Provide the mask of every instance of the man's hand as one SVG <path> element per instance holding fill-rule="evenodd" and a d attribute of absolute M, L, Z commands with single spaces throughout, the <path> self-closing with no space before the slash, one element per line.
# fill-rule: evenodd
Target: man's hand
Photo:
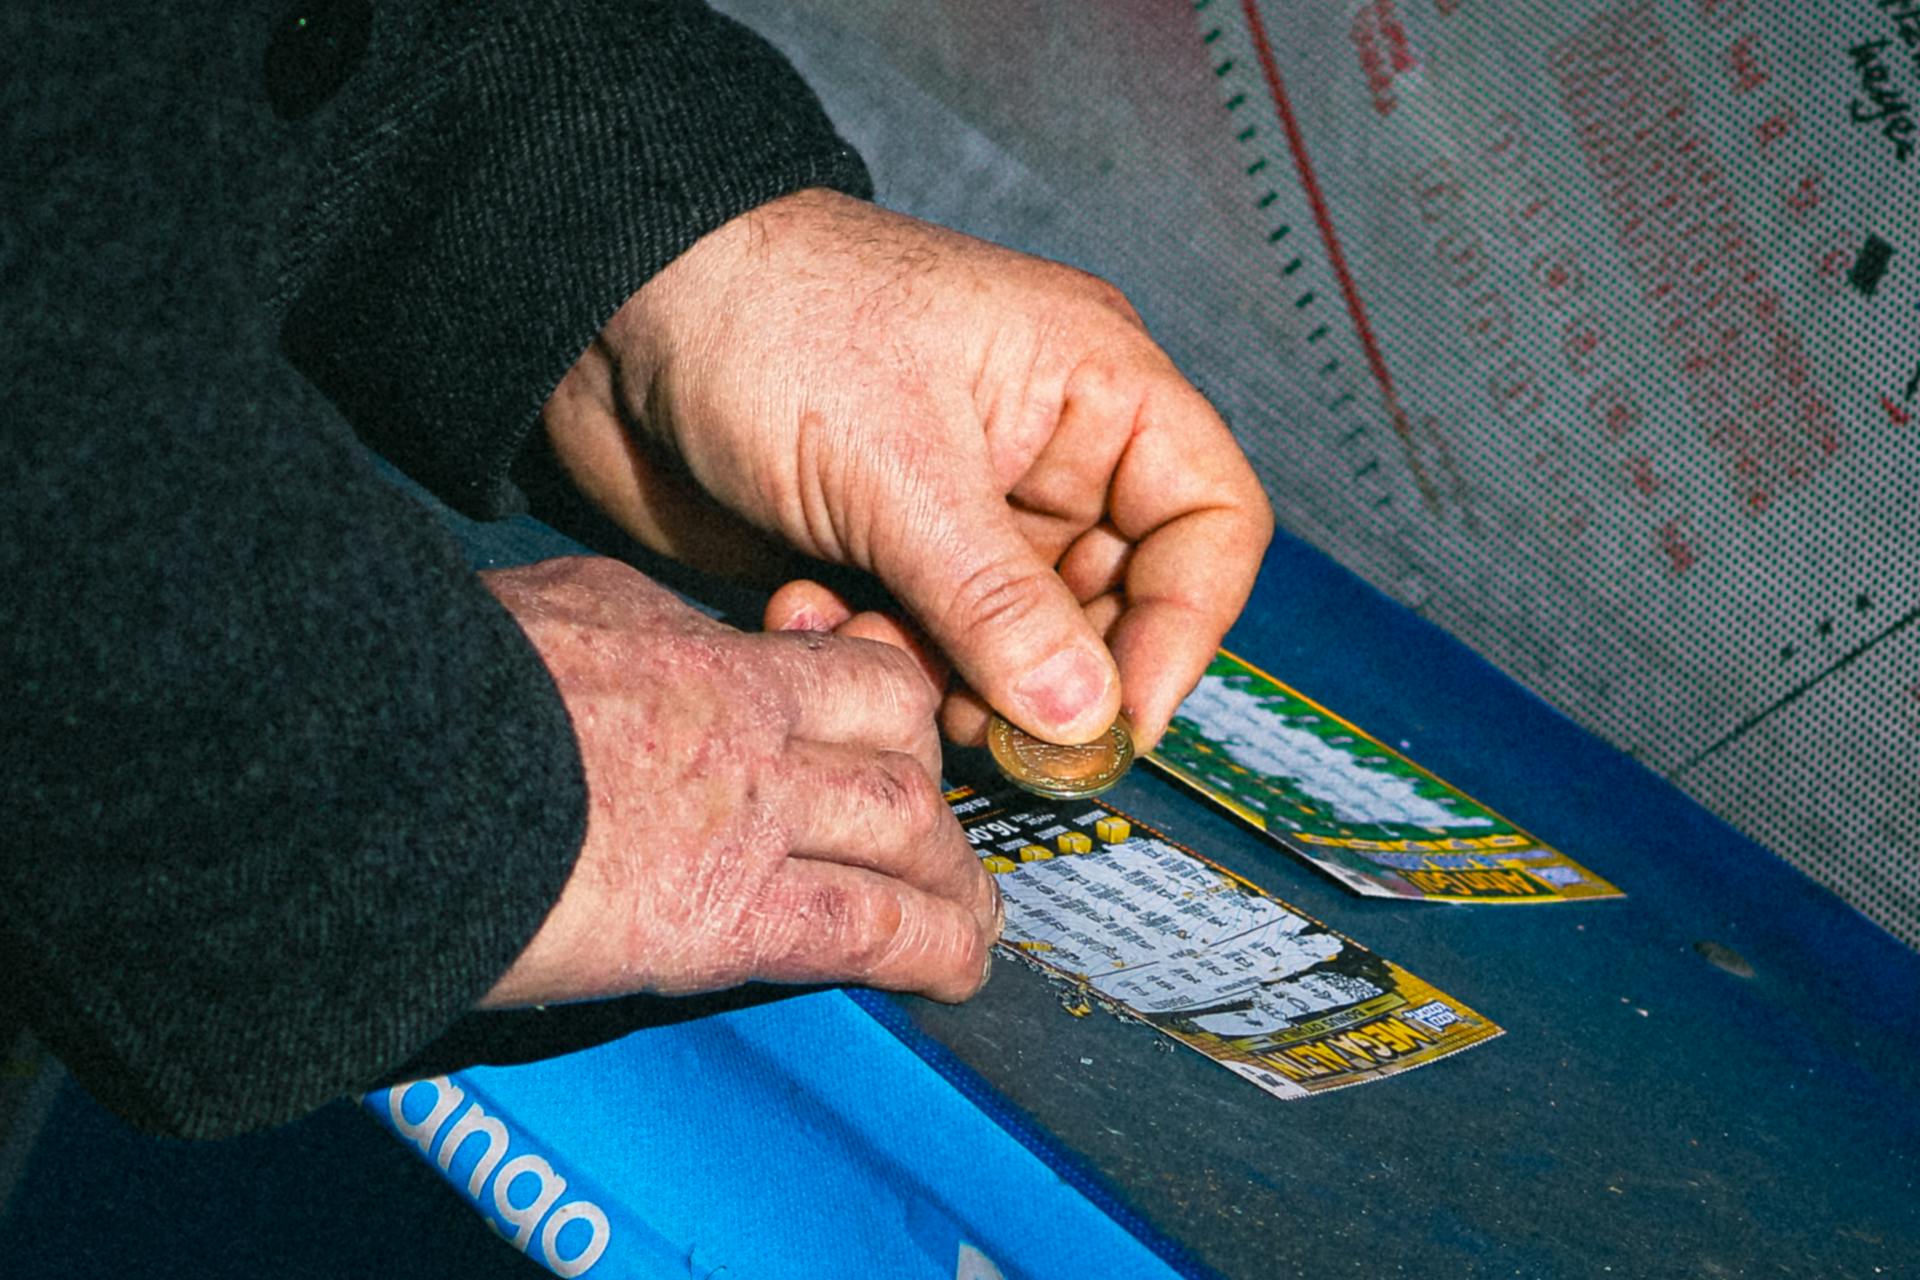
<path fill-rule="evenodd" d="M 1091 741 L 1124 704 L 1144 749 L 1156 741 L 1244 603 L 1273 527 L 1266 498 L 1226 427 L 1153 342 L 1119 292 L 1093 277 L 823 191 L 781 198 L 714 231 L 639 291 L 616 316 L 549 401 L 548 432 L 575 481 L 613 517 L 657 549 L 722 563 L 753 555 L 733 514 L 811 555 L 874 572 L 969 686 L 1020 726 L 1054 741 Z M 987 709 L 964 693 L 942 710 L 950 737 L 978 741 Z"/>
<path fill-rule="evenodd" d="M 703 617 L 633 570 L 610 560 L 580 557 L 484 574 L 483 581 L 514 615 L 553 674 L 580 743 L 590 801 L 586 841 L 570 880 L 538 933 L 481 1004 L 502 1007 L 647 991 L 678 995 L 723 988 L 751 979 L 785 982 L 847 981 L 961 1001 L 980 987 L 1001 922 L 998 894 L 940 794 L 935 691 L 910 657 L 885 644 L 818 634 L 746 635 Z"/>

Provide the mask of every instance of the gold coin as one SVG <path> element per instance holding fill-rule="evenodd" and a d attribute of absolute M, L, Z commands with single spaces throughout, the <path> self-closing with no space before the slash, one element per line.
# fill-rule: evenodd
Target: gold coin
<path fill-rule="evenodd" d="M 1075 799 L 1095 796 L 1113 787 L 1128 770 L 1135 756 L 1130 724 L 1123 713 L 1098 740 L 1082 745 L 1057 745 L 1026 733 L 996 714 L 991 719 L 988 731 L 988 748 L 998 768 L 1005 777 L 1029 792 L 1055 799 Z"/>

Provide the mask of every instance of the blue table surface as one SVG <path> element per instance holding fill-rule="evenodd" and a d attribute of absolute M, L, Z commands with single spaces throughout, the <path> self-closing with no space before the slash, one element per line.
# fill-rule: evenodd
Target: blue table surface
<path fill-rule="evenodd" d="M 1004 962 L 982 996 L 960 1008 L 903 999 L 906 1012 L 1153 1223 L 1227 1275 L 1868 1276 L 1911 1274 L 1920 1262 L 1920 956 L 1645 769 L 1588 734 L 1450 638 L 1299 541 L 1281 536 L 1229 645 L 1625 888 L 1625 902 L 1483 908 L 1360 900 L 1164 779 L 1137 769 L 1112 800 L 1485 1013 L 1507 1029 L 1501 1039 L 1402 1077 L 1297 1102 L 1279 1102 L 1145 1028 L 1108 1017 L 1071 1018 L 1039 974 Z M 246 1275 L 386 1274 L 403 1265 L 417 1277 L 530 1274 L 433 1177 L 343 1104 L 278 1132 L 205 1147 L 134 1136 L 66 1084 L 22 1160 L 0 1235 L 0 1275 Z M 508 563 L 567 551 L 566 541 L 528 519 L 480 527 L 446 516 L 477 563 Z M 1708 962 L 1697 943 L 1733 948 L 1752 968 L 1749 978 Z"/>
<path fill-rule="evenodd" d="M 917 1003 L 914 1016 L 1205 1260 L 1229 1275 L 1359 1274 L 1876 1276 L 1920 1269 L 1920 957 L 1776 856 L 1746 839 L 1646 768 L 1587 733 L 1453 639 L 1296 540 L 1282 539 L 1228 645 L 1626 889 L 1625 902 L 1479 907 L 1359 899 L 1163 778 L 1135 771 L 1111 799 L 1488 1015 L 1507 1029 L 1503 1038 L 1403 1077 L 1291 1103 L 1271 1103 L 1188 1051 L 1155 1052 L 1153 1035 L 1103 1018 L 1066 1020 L 1030 975 L 995 985 L 962 1010 Z M 1748 978 L 1708 962 L 1697 943 L 1732 948 L 1752 967 Z"/>

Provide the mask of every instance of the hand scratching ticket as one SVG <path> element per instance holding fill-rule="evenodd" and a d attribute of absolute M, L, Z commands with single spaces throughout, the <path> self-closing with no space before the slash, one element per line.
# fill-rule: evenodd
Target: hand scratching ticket
<path fill-rule="evenodd" d="M 1619 889 L 1341 718 L 1230 653 L 1221 651 L 1178 711 L 1161 743 L 1148 760 L 1362 895 L 1469 902 L 1547 902 L 1623 896 Z"/>
<path fill-rule="evenodd" d="M 1117 1012 L 1146 1022 L 1279 1097 L 1292 1098 L 1376 1079 L 1420 1066 L 1501 1034 L 1492 1022 L 1405 971 L 1112 807 L 1091 801 L 1048 802 L 1010 788 L 982 793 L 962 786 L 946 796 L 988 870 L 997 876 L 1007 910 L 1002 944 L 1051 974 L 1068 979 Z"/>

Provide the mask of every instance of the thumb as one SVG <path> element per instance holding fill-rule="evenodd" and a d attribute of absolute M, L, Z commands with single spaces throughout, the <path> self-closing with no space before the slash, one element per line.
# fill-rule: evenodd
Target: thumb
<path fill-rule="evenodd" d="M 941 513 L 945 527 L 934 535 L 904 539 L 888 563 L 875 565 L 882 579 L 972 688 L 1015 725 L 1046 740 L 1064 743 L 1091 742 L 1109 727 L 1120 710 L 1120 680 L 1112 657 L 1062 580 L 1019 533 L 1004 502 L 989 496 Z"/>

